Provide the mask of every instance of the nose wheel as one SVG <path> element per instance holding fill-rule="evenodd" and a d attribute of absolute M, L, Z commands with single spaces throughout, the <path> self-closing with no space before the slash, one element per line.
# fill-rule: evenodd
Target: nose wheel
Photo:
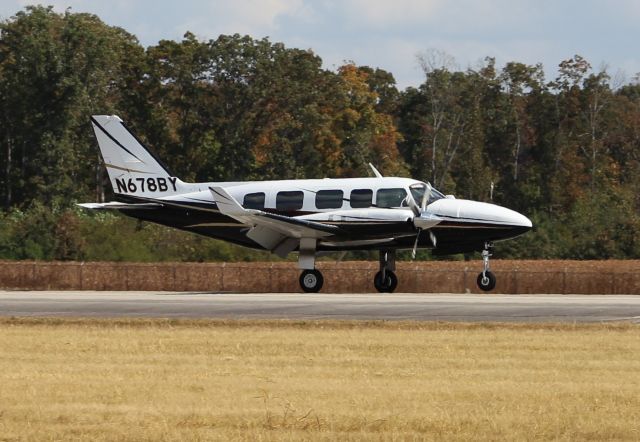
<path fill-rule="evenodd" d="M 490 271 L 482 272 L 478 275 L 477 284 L 480 289 L 484 291 L 490 291 L 494 289 L 496 284 L 496 278 L 494 274 Z"/>
<path fill-rule="evenodd" d="M 484 269 L 477 277 L 477 284 L 480 289 L 484 291 L 490 291 L 494 289 L 496 285 L 496 277 L 490 270 L 489 258 L 492 256 L 490 252 L 492 245 L 491 243 L 486 243 L 485 248 L 482 253 L 482 257 L 483 261 Z"/>

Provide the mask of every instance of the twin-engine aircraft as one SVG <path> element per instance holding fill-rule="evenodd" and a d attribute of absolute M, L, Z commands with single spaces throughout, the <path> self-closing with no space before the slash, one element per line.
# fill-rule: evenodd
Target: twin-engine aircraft
<path fill-rule="evenodd" d="M 186 183 L 175 176 L 131 133 L 118 116 L 92 116 L 91 121 L 117 201 L 105 203 L 87 203 L 79 205 L 89 209 L 114 209 L 134 218 L 177 228 L 253 248 L 267 250 L 283 258 L 292 252 L 298 252 L 298 264 L 302 271 L 299 280 L 301 288 L 306 292 L 318 292 L 323 286 L 323 276 L 315 267 L 315 259 L 320 253 L 359 250 L 379 250 L 379 269 L 374 278 L 374 286 L 380 292 L 394 292 L 398 282 L 395 272 L 396 250 L 412 250 L 413 256 L 418 248 L 431 248 L 433 254 L 450 254 L 481 251 L 484 267 L 476 280 L 480 290 L 489 291 L 495 287 L 496 279 L 489 266 L 490 252 L 493 242 L 515 237 L 531 230 L 532 224 L 528 218 L 514 211 L 500 206 L 446 196 L 426 183 L 408 178 L 384 177 L 371 165 L 375 178 L 285 180 L 277 181 Z"/>

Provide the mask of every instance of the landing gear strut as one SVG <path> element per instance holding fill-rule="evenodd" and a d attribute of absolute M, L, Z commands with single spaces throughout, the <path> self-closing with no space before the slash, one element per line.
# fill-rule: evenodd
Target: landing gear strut
<path fill-rule="evenodd" d="M 496 278 L 494 274 L 490 271 L 489 259 L 491 255 L 490 250 L 493 245 L 490 243 L 485 243 L 485 247 L 482 253 L 482 257 L 483 261 L 484 269 L 478 276 L 477 280 L 477 284 L 480 289 L 484 291 L 490 291 L 494 289 L 496 285 Z"/>
<path fill-rule="evenodd" d="M 300 276 L 299 281 L 301 287 L 304 292 L 311 293 L 315 293 L 320 291 L 323 285 L 323 277 L 320 271 L 315 268 L 316 238 L 303 238 L 300 240 L 299 251 L 299 258 L 298 262 L 299 268 L 303 270 Z"/>
<path fill-rule="evenodd" d="M 380 269 L 376 274 L 374 278 L 374 287 L 381 293 L 391 293 L 397 288 L 398 280 L 394 272 L 395 268 L 395 250 L 380 250 L 379 261 L 380 265 Z"/>

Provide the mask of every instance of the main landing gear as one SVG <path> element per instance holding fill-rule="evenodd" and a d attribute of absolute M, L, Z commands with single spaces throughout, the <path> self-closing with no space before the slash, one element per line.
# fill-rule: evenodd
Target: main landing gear
<path fill-rule="evenodd" d="M 320 291 L 323 285 L 324 280 L 320 271 L 315 268 L 316 239 L 303 238 L 300 242 L 298 264 L 302 271 L 299 278 L 300 287 L 304 292 L 311 293 L 315 293 Z M 395 273 L 395 250 L 380 250 L 379 259 L 379 269 L 374 278 L 374 285 L 377 290 L 382 293 L 392 293 L 396 288 L 398 283 L 398 279 Z"/>
<path fill-rule="evenodd" d="M 305 269 L 301 274 L 299 280 L 301 288 L 306 292 L 314 293 L 320 291 L 323 285 L 323 277 L 320 271 L 315 269 Z"/>
<path fill-rule="evenodd" d="M 316 238 L 303 238 L 300 240 L 299 253 L 299 268 L 303 269 L 299 279 L 300 286 L 304 292 L 311 293 L 315 293 L 320 291 L 323 285 L 324 280 L 320 271 L 315 269 L 315 262 L 316 242 Z"/>
<path fill-rule="evenodd" d="M 320 291 L 323 285 L 324 280 L 320 271 L 315 268 L 315 262 L 316 240 L 304 238 L 300 241 L 299 256 L 299 266 L 302 270 L 299 280 L 300 285 L 303 291 L 309 293 L 315 293 Z M 393 293 L 397 287 L 398 279 L 395 273 L 395 250 L 380 250 L 379 255 L 379 269 L 374 278 L 374 287 L 381 293 Z M 477 286 L 483 291 L 490 291 L 494 289 L 496 285 L 496 277 L 490 270 L 489 258 L 491 257 L 491 250 L 493 246 L 491 243 L 486 243 L 482 255 L 484 268 L 477 278 Z"/>
<path fill-rule="evenodd" d="M 395 250 L 380 250 L 379 259 L 380 269 L 376 274 L 374 278 L 374 287 L 381 293 L 391 293 L 396 289 L 398 282 L 397 276 L 395 274 Z"/>
<path fill-rule="evenodd" d="M 496 278 L 494 274 L 490 271 L 489 259 L 491 255 L 490 250 L 492 247 L 492 243 L 485 243 L 485 247 L 482 253 L 482 257 L 483 261 L 484 269 L 477 277 L 477 284 L 480 289 L 484 291 L 490 291 L 494 289 L 496 285 Z"/>

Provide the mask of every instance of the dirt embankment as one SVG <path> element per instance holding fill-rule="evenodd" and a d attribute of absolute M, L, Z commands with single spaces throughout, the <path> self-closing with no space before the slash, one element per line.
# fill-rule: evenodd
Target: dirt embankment
<path fill-rule="evenodd" d="M 149 290 L 235 292 L 300 292 L 298 282 L 299 271 L 295 263 L 140 263 L 62 262 L 24 262 L 0 261 L 0 288 L 31 290 Z M 491 268 L 499 280 L 494 293 L 640 294 L 640 260 L 576 261 L 544 260 L 538 261 L 491 260 Z M 397 291 L 423 293 L 437 292 L 452 293 L 478 292 L 475 279 L 482 268 L 481 261 L 437 261 L 433 262 L 398 262 L 397 269 L 399 283 Z M 323 292 L 350 293 L 373 291 L 373 277 L 378 268 L 378 262 L 352 261 L 348 262 L 319 262 L 317 267 L 322 271 L 325 279 Z"/>

